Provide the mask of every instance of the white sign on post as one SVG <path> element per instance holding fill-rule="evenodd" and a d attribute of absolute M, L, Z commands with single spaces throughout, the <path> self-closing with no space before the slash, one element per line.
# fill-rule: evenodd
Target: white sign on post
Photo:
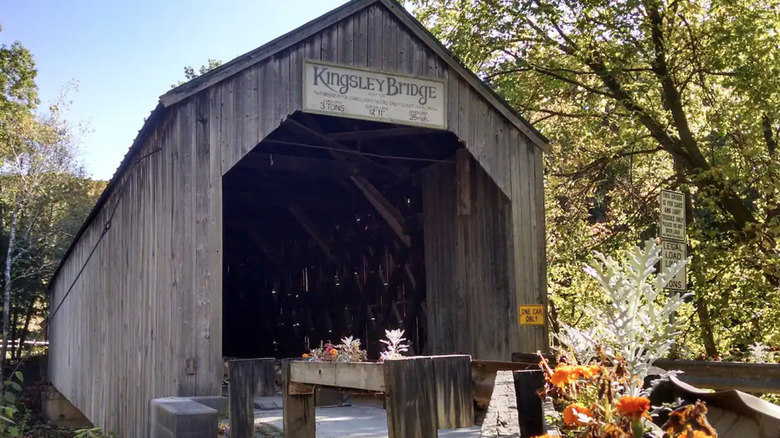
<path fill-rule="evenodd" d="M 670 267 L 675 263 L 679 261 L 687 258 L 687 245 L 683 242 L 678 242 L 667 240 L 662 240 L 662 268 L 665 270 Z M 679 291 L 685 291 L 687 286 L 686 268 L 682 268 L 666 285 L 666 289 L 669 289 Z"/>
<path fill-rule="evenodd" d="M 446 129 L 446 83 L 442 80 L 401 75 L 310 61 L 305 61 L 303 77 L 303 110 L 307 112 L 401 124 Z"/>
<path fill-rule="evenodd" d="M 684 242 L 686 235 L 685 200 L 685 196 L 683 193 L 664 190 L 661 192 L 660 203 L 660 218 L 661 240 L 671 239 Z"/>
<path fill-rule="evenodd" d="M 687 258 L 686 230 L 685 197 L 684 193 L 664 190 L 660 196 L 660 231 L 662 247 L 662 269 L 667 269 L 676 262 Z M 686 269 L 682 268 L 670 281 L 665 288 L 677 291 L 685 291 L 687 287 Z"/>

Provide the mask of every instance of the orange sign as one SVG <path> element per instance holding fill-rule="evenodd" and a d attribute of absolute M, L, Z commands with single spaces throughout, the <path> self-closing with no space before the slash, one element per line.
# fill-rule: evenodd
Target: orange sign
<path fill-rule="evenodd" d="M 543 305 L 520 305 L 518 308 L 519 325 L 545 325 L 545 313 Z"/>

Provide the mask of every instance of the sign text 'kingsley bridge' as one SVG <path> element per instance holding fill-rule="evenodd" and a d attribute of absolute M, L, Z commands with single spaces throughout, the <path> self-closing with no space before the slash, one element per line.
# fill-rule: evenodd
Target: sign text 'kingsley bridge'
<path fill-rule="evenodd" d="M 314 62 L 307 60 L 304 64 L 304 111 L 309 112 L 393 123 L 446 129 L 446 84 L 442 81 L 429 78 L 414 77 Z"/>

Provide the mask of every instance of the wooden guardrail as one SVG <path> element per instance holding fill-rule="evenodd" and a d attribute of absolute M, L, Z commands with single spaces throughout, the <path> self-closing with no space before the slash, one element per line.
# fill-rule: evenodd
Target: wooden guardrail
<path fill-rule="evenodd" d="M 655 362 L 654 366 L 663 370 L 678 370 L 684 373 L 677 376 L 679 380 L 697 387 L 718 390 L 734 389 L 749 393 L 780 393 L 780 364 L 774 364 L 730 362 L 699 361 L 662 359 Z M 539 355 L 530 353 L 513 353 L 512 358 L 513 362 L 529 364 L 539 364 Z"/>
<path fill-rule="evenodd" d="M 283 381 L 283 428 L 285 437 L 315 438 L 314 387 L 337 387 L 384 393 L 389 438 L 425 438 L 437 436 L 437 429 L 453 429 L 473 426 L 474 422 L 470 356 L 464 355 L 413 357 L 377 363 L 340 363 L 293 361 L 284 361 L 282 365 Z"/>
<path fill-rule="evenodd" d="M 669 360 L 663 359 L 655 362 L 655 366 L 665 370 L 678 370 L 685 373 L 676 377 L 680 380 L 696 387 L 718 390 L 734 389 L 750 393 L 780 393 L 780 364 L 700 361 L 680 360 Z"/>

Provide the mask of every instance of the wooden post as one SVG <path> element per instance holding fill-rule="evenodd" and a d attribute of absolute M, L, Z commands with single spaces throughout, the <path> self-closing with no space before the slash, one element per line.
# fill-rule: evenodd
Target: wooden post
<path fill-rule="evenodd" d="M 283 360 L 282 365 L 283 423 L 284 437 L 289 438 L 315 438 L 315 404 L 314 389 L 312 386 L 293 383 L 290 380 L 290 366 L 291 360 Z"/>
<path fill-rule="evenodd" d="M 416 357 L 392 360 L 385 360 L 384 365 L 386 410 L 389 438 L 428 438 L 437 436 L 436 407 L 436 398 L 433 374 L 433 361 L 431 357 Z"/>
<path fill-rule="evenodd" d="M 254 438 L 255 434 L 254 427 L 254 398 L 256 383 L 254 373 L 255 359 L 235 359 L 228 362 L 229 383 L 228 387 L 229 393 L 229 423 L 232 438 Z"/>
<path fill-rule="evenodd" d="M 516 393 L 521 437 L 541 435 L 545 434 L 543 407 L 542 400 L 536 392 L 545 385 L 544 375 L 541 370 L 523 370 L 514 372 L 514 381 Z"/>
<path fill-rule="evenodd" d="M 456 173 L 457 205 L 457 216 L 469 216 L 471 213 L 471 155 L 467 148 L 456 149 Z"/>
<path fill-rule="evenodd" d="M 272 358 L 253 359 L 253 370 L 256 387 L 254 395 L 258 397 L 273 397 L 275 394 L 274 359 Z"/>
<path fill-rule="evenodd" d="M 436 356 L 432 357 L 433 362 L 434 380 L 436 399 L 437 429 L 453 429 L 474 426 L 474 395 L 472 379 L 471 357 L 467 355 L 452 355 L 450 356 Z"/>

